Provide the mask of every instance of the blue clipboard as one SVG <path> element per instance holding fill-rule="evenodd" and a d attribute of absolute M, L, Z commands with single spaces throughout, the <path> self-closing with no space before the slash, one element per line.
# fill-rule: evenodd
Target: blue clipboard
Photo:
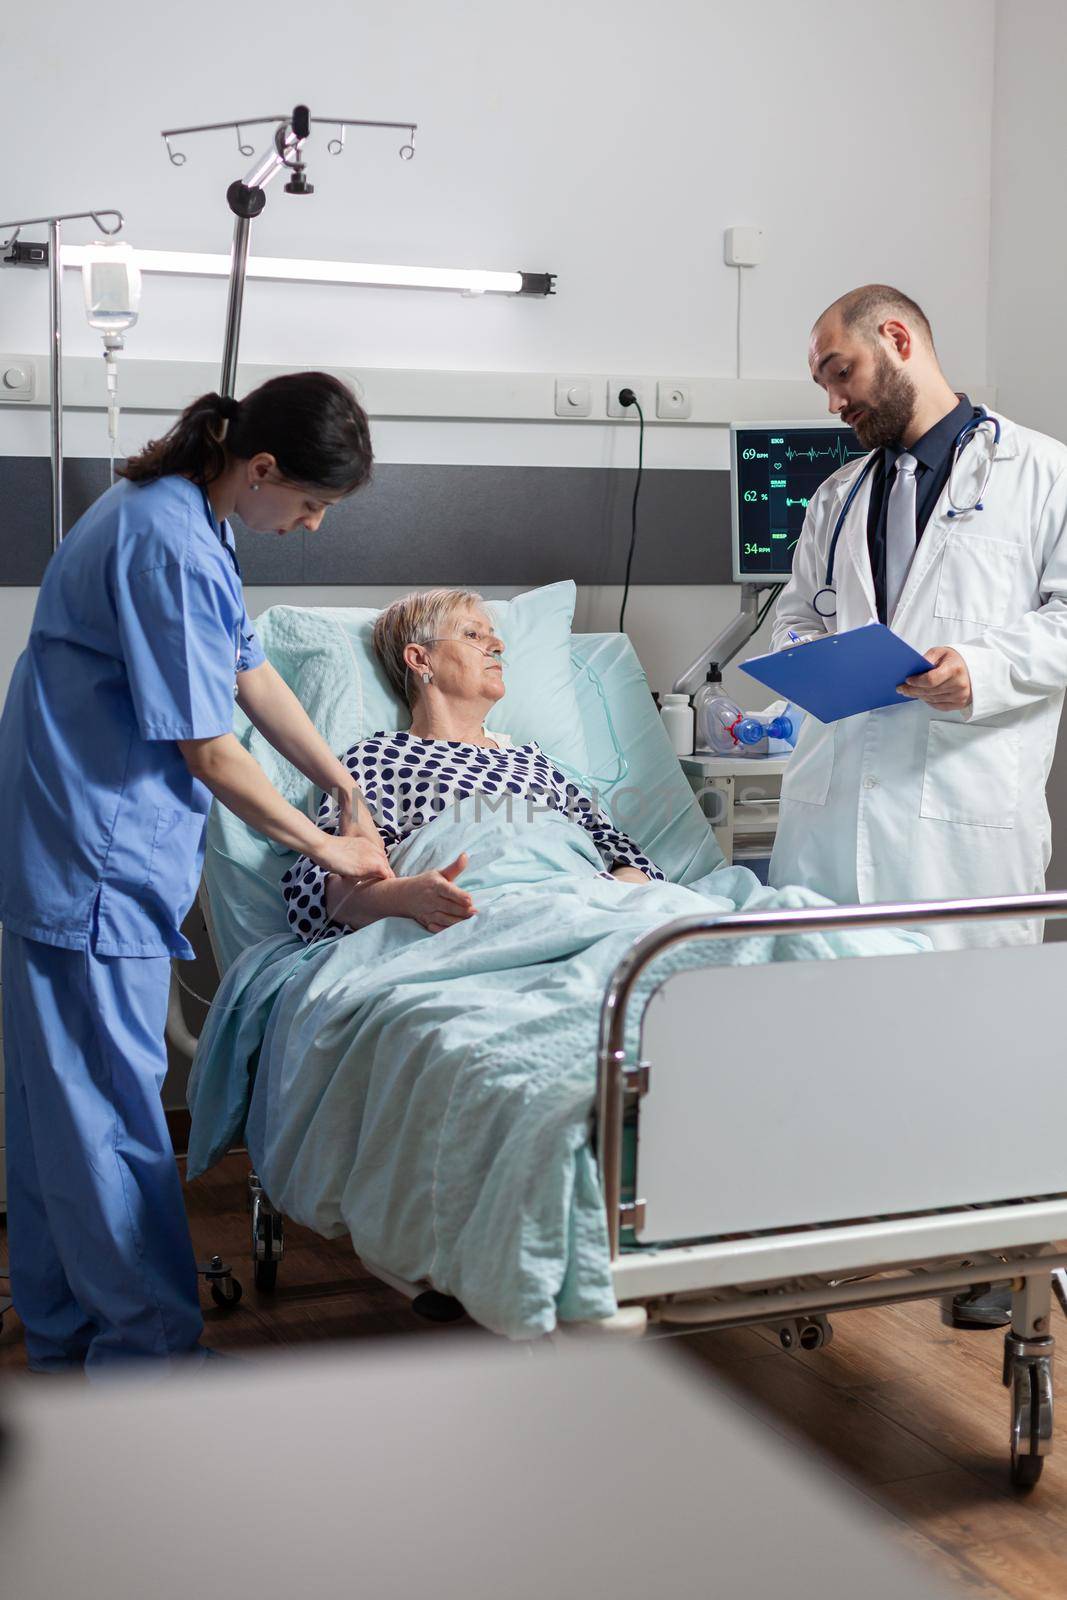
<path fill-rule="evenodd" d="M 916 703 L 898 694 L 896 689 L 906 678 L 930 671 L 933 665 L 882 623 L 874 623 L 748 660 L 740 669 L 826 724 L 877 708 Z"/>

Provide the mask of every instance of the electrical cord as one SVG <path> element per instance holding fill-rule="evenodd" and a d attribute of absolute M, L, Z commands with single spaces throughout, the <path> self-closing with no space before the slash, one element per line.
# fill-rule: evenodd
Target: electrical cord
<path fill-rule="evenodd" d="M 784 584 L 779 584 L 771 588 L 768 598 L 757 614 L 757 628 L 762 625 L 771 608 L 778 598 L 785 586 Z"/>
<path fill-rule="evenodd" d="M 645 422 L 642 408 L 633 389 L 626 387 L 619 391 L 619 403 L 625 407 L 633 406 L 637 409 L 639 420 L 639 437 L 637 473 L 633 495 L 631 517 L 631 535 L 626 567 L 624 588 L 619 617 L 619 631 L 624 633 L 624 621 L 630 586 L 632 564 L 635 551 L 637 528 L 637 509 L 643 474 L 643 457 Z"/>

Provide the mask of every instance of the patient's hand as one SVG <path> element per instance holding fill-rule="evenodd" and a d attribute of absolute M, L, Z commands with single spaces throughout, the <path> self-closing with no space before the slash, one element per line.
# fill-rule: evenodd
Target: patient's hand
<path fill-rule="evenodd" d="M 457 859 L 440 871 L 431 871 L 395 881 L 402 908 L 400 914 L 409 916 L 430 932 L 442 931 L 457 922 L 469 918 L 475 909 L 470 895 L 458 887 L 454 881 L 468 865 L 467 853 L 462 853 Z"/>
<path fill-rule="evenodd" d="M 648 884 L 652 881 L 642 870 L 631 866 L 619 866 L 612 869 L 611 876 L 620 881 L 641 884 Z"/>
<path fill-rule="evenodd" d="M 475 909 L 470 895 L 456 886 L 454 881 L 469 863 L 465 853 L 442 870 L 428 872 L 407 878 L 397 877 L 381 882 L 363 882 L 331 875 L 326 882 L 326 900 L 328 915 L 332 921 L 356 929 L 388 917 L 406 917 L 416 921 L 430 932 L 437 932 L 473 915 Z"/>

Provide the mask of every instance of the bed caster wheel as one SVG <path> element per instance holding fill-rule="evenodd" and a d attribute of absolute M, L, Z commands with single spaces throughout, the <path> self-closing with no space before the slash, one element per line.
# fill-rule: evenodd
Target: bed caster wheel
<path fill-rule="evenodd" d="M 821 1348 L 830 1343 L 833 1337 L 833 1329 L 828 1319 L 822 1314 L 811 1317 L 800 1317 L 791 1319 L 778 1325 L 777 1332 L 782 1348 L 788 1351 L 799 1349 L 813 1351 Z"/>
<path fill-rule="evenodd" d="M 278 1262 L 274 1260 L 254 1262 L 254 1285 L 257 1291 L 263 1293 L 273 1293 L 276 1289 L 278 1269 Z"/>
<path fill-rule="evenodd" d="M 276 1287 L 279 1262 L 284 1252 L 284 1222 L 282 1216 L 275 1212 L 258 1185 L 251 1193 L 253 1274 L 256 1290 L 267 1293 L 273 1292 Z"/>
<path fill-rule="evenodd" d="M 466 1315 L 463 1305 L 453 1297 L 434 1290 L 427 1290 L 412 1299 L 412 1310 L 421 1317 L 435 1322 L 446 1323 L 457 1321 Z"/>
<path fill-rule="evenodd" d="M 231 1268 L 223 1263 L 220 1256 L 216 1255 L 205 1265 L 198 1265 L 198 1273 L 206 1279 L 209 1284 L 212 1299 L 220 1309 L 233 1310 L 239 1303 L 242 1297 L 242 1285 L 233 1275 Z"/>
<path fill-rule="evenodd" d="M 1052 1338 L 1024 1339 L 1010 1331 L 1005 1337 L 1005 1379 L 1011 1391 L 1011 1483 L 1019 1489 L 1031 1489 L 1040 1479 L 1045 1455 L 1051 1450 L 1053 1429 Z"/>
<path fill-rule="evenodd" d="M 225 1310 L 233 1310 L 241 1300 L 243 1291 L 241 1283 L 230 1275 L 228 1279 L 212 1283 L 211 1288 L 212 1297 L 216 1305 Z"/>
<path fill-rule="evenodd" d="M 1031 1489 L 1036 1485 L 1041 1476 L 1044 1458 L 1040 1456 L 1027 1455 L 1013 1456 L 1011 1466 L 1011 1481 L 1013 1486 L 1019 1489 Z"/>
<path fill-rule="evenodd" d="M 798 1318 L 799 1342 L 802 1349 L 812 1351 L 822 1348 L 830 1343 L 833 1337 L 833 1329 L 828 1319 L 821 1314 L 808 1318 Z"/>

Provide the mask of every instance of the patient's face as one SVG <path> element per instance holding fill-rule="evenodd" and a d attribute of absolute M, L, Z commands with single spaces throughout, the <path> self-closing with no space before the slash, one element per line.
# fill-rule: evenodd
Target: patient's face
<path fill-rule="evenodd" d="M 445 696 L 459 700 L 494 703 L 505 694 L 501 658 L 504 646 L 488 615 L 480 607 L 470 606 L 457 611 L 443 627 L 441 640 L 431 648 L 435 688 Z"/>

